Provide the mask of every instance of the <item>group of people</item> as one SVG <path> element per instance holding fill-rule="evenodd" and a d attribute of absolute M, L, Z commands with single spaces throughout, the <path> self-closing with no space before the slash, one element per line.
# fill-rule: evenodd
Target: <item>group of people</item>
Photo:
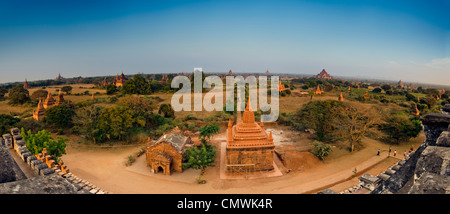
<path fill-rule="evenodd" d="M 406 159 L 406 156 L 410 154 L 410 153 L 414 151 L 414 145 L 411 145 L 410 149 L 408 153 L 405 150 L 404 155 L 404 159 Z M 389 146 L 388 155 L 389 158 L 392 151 L 391 146 Z M 397 150 L 394 150 L 393 155 L 393 157 L 396 157 L 397 153 Z M 377 154 L 379 156 L 381 151 L 380 150 L 379 148 Z"/>

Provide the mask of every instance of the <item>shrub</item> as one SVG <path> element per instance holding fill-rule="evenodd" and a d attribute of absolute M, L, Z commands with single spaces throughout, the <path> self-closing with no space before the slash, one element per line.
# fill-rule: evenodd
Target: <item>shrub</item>
<path fill-rule="evenodd" d="M 332 150 L 332 147 L 330 145 L 322 144 L 324 143 L 317 141 L 315 141 L 312 143 L 313 147 L 313 151 L 312 153 L 321 160 L 324 160 L 325 157 L 329 155 L 329 154 Z"/>

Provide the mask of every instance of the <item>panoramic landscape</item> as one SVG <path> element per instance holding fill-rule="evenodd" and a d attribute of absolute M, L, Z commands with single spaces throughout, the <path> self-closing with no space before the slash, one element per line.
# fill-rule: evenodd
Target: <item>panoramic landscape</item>
<path fill-rule="evenodd" d="M 226 1 L 124 2 L 82 3 L 53 1 L 37 3 L 29 2 L 26 8 L 11 1 L 0 4 L 8 9 L 0 12 L 0 73 L 0 193 L 5 194 L 450 194 L 450 52 L 449 4 L 441 1 L 430 4 L 425 1 L 364 2 L 354 1 L 335 3 L 327 1 L 271 2 L 244 1 L 239 3 Z"/>

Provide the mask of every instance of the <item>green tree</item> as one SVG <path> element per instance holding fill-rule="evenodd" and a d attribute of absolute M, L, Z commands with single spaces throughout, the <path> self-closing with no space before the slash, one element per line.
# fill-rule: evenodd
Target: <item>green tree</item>
<path fill-rule="evenodd" d="M 72 126 L 72 118 L 75 114 L 75 112 L 69 105 L 65 104 L 61 104 L 61 105 L 54 106 L 50 108 L 45 111 L 45 116 L 43 121 L 47 124 L 56 128 L 68 128 Z"/>
<path fill-rule="evenodd" d="M 4 114 L 0 114 L 0 135 L 7 133 L 9 133 L 9 130 L 15 126 L 15 124 L 19 122 L 21 120 L 18 118 L 16 118 L 10 115 Z"/>
<path fill-rule="evenodd" d="M 63 86 L 61 89 L 61 91 L 67 93 L 65 94 L 70 94 L 71 90 L 72 92 L 72 87 L 70 86 Z"/>
<path fill-rule="evenodd" d="M 158 111 L 158 114 L 162 114 L 164 117 L 168 117 L 175 118 L 175 112 L 170 104 L 161 104 Z"/>
<path fill-rule="evenodd" d="M 8 98 L 9 100 L 8 104 L 14 105 L 19 104 L 23 104 L 29 100 L 28 94 L 29 96 L 29 92 L 28 90 L 23 88 L 23 86 L 19 84 L 19 85 L 14 86 L 13 88 L 9 90 L 9 94 Z"/>
<path fill-rule="evenodd" d="M 64 154 L 66 154 L 65 147 L 66 149 L 66 138 L 60 137 L 59 136 L 56 142 L 51 135 L 51 133 L 46 130 L 42 130 L 33 135 L 29 129 L 26 133 L 22 127 L 21 134 L 26 144 L 27 149 L 33 154 L 37 154 L 42 152 L 43 148 L 46 148 L 49 155 L 51 155 L 54 159 L 54 160 L 58 162 L 60 157 Z"/>
<path fill-rule="evenodd" d="M 391 89 L 391 86 L 387 84 L 383 85 L 381 87 L 384 91 L 388 92 L 387 91 Z"/>
<path fill-rule="evenodd" d="M 182 165 L 183 168 L 187 168 L 200 169 L 200 176 L 204 175 L 205 171 L 206 171 L 207 167 L 213 167 L 215 166 L 214 162 L 216 157 L 216 151 L 214 147 L 210 146 L 208 146 L 202 143 L 200 149 L 196 147 L 191 148 L 186 150 L 183 157 L 185 162 Z"/>
<path fill-rule="evenodd" d="M 363 137 L 370 134 L 378 134 L 378 130 L 377 128 L 381 123 L 379 115 L 380 113 L 377 109 L 356 103 L 344 103 L 341 107 L 332 109 L 336 111 L 335 115 L 337 115 L 333 121 L 333 124 L 335 124 L 335 129 L 333 132 L 333 136 L 339 139 L 344 140 L 349 142 L 350 146 L 350 151 L 353 152 L 354 146 L 361 143 Z"/>
<path fill-rule="evenodd" d="M 38 103 L 40 99 L 43 101 L 46 99 L 48 92 L 48 91 L 41 89 L 39 89 L 32 93 L 31 97 L 30 95 L 30 100 L 34 103 Z"/>
<path fill-rule="evenodd" d="M 145 97 L 141 96 L 133 95 L 125 95 L 127 96 L 120 97 L 117 102 L 118 105 L 123 106 L 129 107 L 132 110 L 137 114 L 142 116 L 143 115 L 147 113 L 151 113 L 157 106 L 157 102 L 156 104 L 155 100 L 150 97 L 146 96 Z"/>
<path fill-rule="evenodd" d="M 375 90 L 374 88 L 372 92 L 375 93 L 381 93 L 382 91 L 382 89 L 380 88 L 375 88 Z"/>
<path fill-rule="evenodd" d="M 122 93 L 127 94 L 138 94 L 142 95 L 147 94 L 151 94 L 152 90 L 150 85 L 141 75 L 137 74 L 135 75 L 134 75 L 132 79 L 127 80 L 122 87 Z"/>
<path fill-rule="evenodd" d="M 76 114 L 73 118 L 73 123 L 74 125 L 73 130 L 78 133 L 85 135 L 87 139 L 93 140 L 95 144 L 99 141 L 102 141 L 104 136 L 105 132 L 97 127 L 98 119 L 102 109 L 101 107 L 95 106 L 92 106 L 94 105 L 79 109 L 76 110 Z"/>
<path fill-rule="evenodd" d="M 318 100 L 316 101 L 310 101 L 299 110 L 294 113 L 292 120 L 293 123 L 298 124 L 304 124 L 303 128 L 304 127 L 315 130 L 315 134 L 319 139 L 321 141 L 328 140 L 332 140 L 332 131 L 336 128 L 333 122 L 339 112 L 335 109 L 342 107 L 342 102 L 335 100 L 326 100 L 324 101 Z"/>
<path fill-rule="evenodd" d="M 211 139 L 212 135 L 213 135 L 219 132 L 220 128 L 220 127 L 218 124 L 214 123 L 209 123 L 199 129 L 199 135 L 202 142 L 202 143 L 207 144 L 207 142 Z"/>
<path fill-rule="evenodd" d="M 106 90 L 107 95 L 111 95 L 117 92 L 118 90 L 116 86 L 112 84 L 108 84 L 110 85 L 107 85 Z"/>
<path fill-rule="evenodd" d="M 3 87 L 0 87 L 0 100 L 4 98 L 5 94 L 8 93 L 8 90 Z"/>
<path fill-rule="evenodd" d="M 115 107 L 102 109 L 102 110 L 98 118 L 98 121 L 95 128 L 99 129 L 103 133 L 102 140 L 106 139 L 114 139 L 123 140 L 125 136 L 129 133 L 129 131 L 133 126 L 135 122 L 134 113 L 130 108 L 122 106 L 117 106 Z"/>
<path fill-rule="evenodd" d="M 412 138 L 417 137 L 422 129 L 421 123 L 417 120 L 413 120 L 409 119 L 406 115 L 400 114 L 394 114 L 386 117 L 385 122 L 380 128 L 387 136 L 381 139 L 387 142 L 392 143 L 398 144 L 401 142 L 405 142 Z"/>

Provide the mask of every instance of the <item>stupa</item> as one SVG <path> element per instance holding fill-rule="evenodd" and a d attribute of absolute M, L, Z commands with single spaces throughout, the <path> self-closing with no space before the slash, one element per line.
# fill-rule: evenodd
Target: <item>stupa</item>
<path fill-rule="evenodd" d="M 45 115 L 44 116 L 45 109 L 42 103 L 42 100 L 40 99 L 38 104 L 38 108 L 37 109 L 33 111 L 33 119 L 38 120 L 38 121 L 42 119 Z"/>
<path fill-rule="evenodd" d="M 281 92 L 285 90 L 286 90 L 284 84 L 280 83 L 282 82 L 280 80 L 278 88 L 279 90 L 279 92 Z"/>
<path fill-rule="evenodd" d="M 417 116 L 420 115 L 420 112 L 417 107 L 417 104 L 415 104 L 415 106 L 410 112 L 410 114 Z"/>
<path fill-rule="evenodd" d="M 49 93 L 48 91 L 47 96 L 43 104 L 43 107 L 46 109 L 52 107 L 55 103 L 55 101 L 50 92 Z"/>
<path fill-rule="evenodd" d="M 341 91 L 339 98 L 337 99 L 340 101 L 344 101 L 344 99 Z"/>
<path fill-rule="evenodd" d="M 236 125 L 232 126 L 231 118 L 228 125 L 227 134 L 226 159 L 226 169 L 227 173 L 241 173 L 261 171 L 269 171 L 274 169 L 273 163 L 274 149 L 274 144 L 272 135 L 272 131 L 268 136 L 264 128 L 263 122 L 259 126 L 255 121 L 254 112 L 250 110 L 249 102 L 243 114 L 242 122 L 238 122 Z"/>
<path fill-rule="evenodd" d="M 59 90 L 58 96 L 56 100 L 55 105 L 65 104 L 66 103 L 64 99 L 63 94 L 62 95 L 61 90 Z"/>
<path fill-rule="evenodd" d="M 26 89 L 30 89 L 31 87 L 27 81 L 27 80 L 26 78 L 24 84 L 23 88 Z"/>

